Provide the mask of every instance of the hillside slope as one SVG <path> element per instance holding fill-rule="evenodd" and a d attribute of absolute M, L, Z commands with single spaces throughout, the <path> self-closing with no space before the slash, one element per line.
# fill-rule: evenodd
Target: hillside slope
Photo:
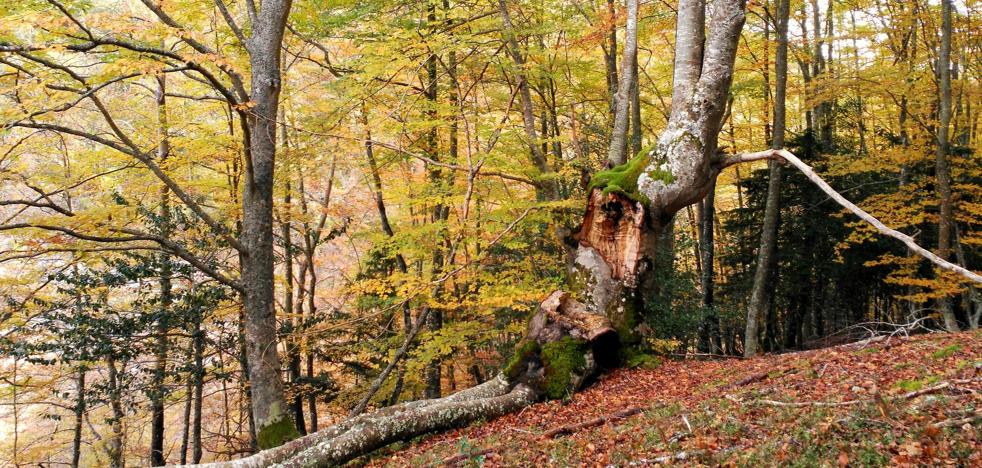
<path fill-rule="evenodd" d="M 982 332 L 965 332 L 957 334 L 934 334 L 874 343 L 865 346 L 847 345 L 799 353 L 759 357 L 751 360 L 667 361 L 653 369 L 627 369 L 611 372 L 590 388 L 573 396 L 568 402 L 545 402 L 496 420 L 428 437 L 361 462 L 373 466 L 475 465 L 496 466 L 639 465 L 666 464 L 758 466 L 763 465 L 842 466 L 951 464 L 982 467 Z M 589 421 L 589 427 L 574 426 Z"/>

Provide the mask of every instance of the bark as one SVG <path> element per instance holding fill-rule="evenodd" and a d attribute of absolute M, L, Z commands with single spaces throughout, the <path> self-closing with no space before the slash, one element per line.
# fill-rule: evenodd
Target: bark
<path fill-rule="evenodd" d="M 286 20 L 291 6 L 290 0 L 266 0 L 261 3 L 248 45 L 251 73 L 251 101 L 255 104 L 248 120 L 250 135 L 246 157 L 247 177 L 243 184 L 242 205 L 243 214 L 241 238 L 247 252 L 241 257 L 242 283 L 248 285 L 244 292 L 245 328 L 253 416 L 256 428 L 257 443 L 260 448 L 275 447 L 298 436 L 296 427 L 290 416 L 280 376 L 280 359 L 277 348 L 277 327 L 274 306 L 273 202 L 274 170 L 277 137 L 276 124 L 281 86 L 280 65 L 280 52 Z"/>
<path fill-rule="evenodd" d="M 951 118 L 951 105 L 952 101 L 950 63 L 952 24 L 952 0 L 942 0 L 942 34 L 940 51 L 937 65 L 939 93 L 939 109 L 936 148 L 936 169 L 937 189 L 940 202 L 938 233 L 937 255 L 946 260 L 951 256 L 951 245 L 953 220 L 952 183 L 951 172 L 948 159 L 949 129 Z M 954 311 L 951 297 L 940 298 L 938 305 L 943 317 L 946 329 L 952 333 L 960 330 Z"/>
<path fill-rule="evenodd" d="M 204 369 L 203 365 L 204 345 L 204 334 L 202 328 L 202 315 L 200 311 L 195 313 L 193 328 L 193 371 L 194 373 L 192 378 L 194 394 L 192 408 L 191 441 L 192 463 L 199 463 L 203 455 L 202 438 L 202 413 Z"/>
<path fill-rule="evenodd" d="M 771 306 L 776 252 L 778 221 L 780 212 L 781 166 L 775 161 L 769 161 L 769 179 L 763 226 L 757 258 L 757 263 L 747 315 L 743 354 L 747 357 L 754 356 L 758 350 L 759 321 Z M 771 145 L 773 149 L 780 149 L 784 146 L 787 67 L 789 0 L 778 0 L 776 29 L 778 34 L 775 64 L 775 88 L 773 138 Z"/>
<path fill-rule="evenodd" d="M 110 355 L 107 359 L 108 377 L 108 390 L 112 415 L 110 426 L 111 434 L 106 449 L 109 462 L 110 468 L 124 468 L 125 464 L 123 456 L 123 443 L 124 437 L 122 420 L 124 416 L 122 404 L 122 390 L 120 387 L 120 379 L 118 373 L 117 362 L 114 356 Z"/>
<path fill-rule="evenodd" d="M 160 307 L 156 324 L 155 367 L 151 386 L 149 390 L 151 417 L 150 466 L 161 466 L 166 464 L 164 453 L 164 433 L 165 427 L 164 398 L 165 394 L 164 383 L 167 370 L 168 344 L 168 317 L 173 300 L 171 277 L 171 267 L 169 254 L 162 252 L 159 258 L 161 268 L 159 282 Z M 157 159 L 161 164 L 168 157 L 170 149 L 167 119 L 165 75 L 159 75 L 156 80 L 158 84 L 156 99 L 158 115 L 158 136 L 160 140 L 157 151 Z M 171 234 L 170 223 L 169 190 L 166 185 L 161 188 L 159 210 L 161 235 L 166 238 Z"/>
<path fill-rule="evenodd" d="M 499 0 L 498 5 L 503 25 L 502 33 L 506 51 L 513 61 L 516 67 L 517 85 L 521 102 L 524 128 L 533 163 L 538 170 L 540 179 L 536 183 L 537 197 L 541 200 L 557 199 L 556 184 L 550 177 L 551 169 L 539 142 L 539 138 L 535 123 L 534 105 L 531 96 L 527 75 L 525 59 L 521 52 L 509 11 L 505 0 Z"/>
<path fill-rule="evenodd" d="M 81 454 L 81 440 L 83 419 L 86 409 L 85 390 L 87 369 L 83 366 L 77 370 L 76 385 L 77 399 L 74 411 L 75 418 L 73 432 L 72 455 L 71 468 L 78 468 Z"/>
<path fill-rule="evenodd" d="M 617 105 L 616 98 L 619 80 L 617 66 L 617 34 L 615 0 L 606 0 L 608 18 L 607 20 L 610 24 L 606 40 L 607 44 L 605 51 L 606 78 L 608 87 L 609 99 L 609 109 L 612 120 L 616 112 Z"/>
<path fill-rule="evenodd" d="M 607 161 L 608 167 L 618 166 L 627 162 L 628 129 L 630 120 L 631 95 L 637 79 L 635 75 L 637 56 L 637 30 L 638 0 L 627 0 L 627 17 L 624 47 L 615 101 L 616 103 L 613 128 L 608 153 Z"/>

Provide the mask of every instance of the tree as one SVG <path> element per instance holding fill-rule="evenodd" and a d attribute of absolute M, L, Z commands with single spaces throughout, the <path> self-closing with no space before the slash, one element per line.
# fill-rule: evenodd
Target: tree
<path fill-rule="evenodd" d="M 938 122 L 936 138 L 936 162 L 935 166 L 938 196 L 940 200 L 937 253 L 941 258 L 948 259 L 951 255 L 951 245 L 953 234 L 953 210 L 951 173 L 948 160 L 949 136 L 949 129 L 951 121 L 951 105 L 952 101 L 951 80 L 951 62 L 952 4 L 950 0 L 942 0 L 942 15 L 941 42 L 937 65 L 939 95 L 938 100 Z M 951 297 L 943 297 L 938 302 L 947 331 L 957 332 L 960 328 L 953 310 Z"/>
<path fill-rule="evenodd" d="M 204 267 L 205 262 L 166 236 L 155 236 L 107 224 L 100 227 L 121 235 L 99 236 L 63 226 L 16 223 L 4 225 L 0 229 L 39 229 L 62 233 L 80 240 L 110 243 L 155 242 L 174 255 L 191 262 L 216 279 L 238 290 L 242 295 L 254 418 L 260 447 L 273 447 L 298 435 L 290 418 L 279 373 L 279 354 L 275 352 L 277 341 L 273 294 L 273 191 L 279 94 L 281 89 L 280 56 L 291 1 L 264 1 L 255 12 L 250 8 L 251 34 L 247 39 L 222 4 L 223 17 L 248 54 L 251 88 L 247 93 L 240 74 L 225 62 L 216 66 L 231 85 L 225 85 L 196 55 L 217 55 L 216 51 L 186 33 L 179 40 L 191 50 L 177 52 L 99 31 L 80 20 L 76 15 L 77 8 L 51 0 L 52 4 L 77 31 L 63 31 L 65 51 L 82 54 L 101 48 L 148 56 L 158 63 L 150 71 L 162 74 L 192 71 L 238 113 L 242 130 L 245 176 L 242 186 L 242 226 L 237 237 L 222 223 L 212 217 L 152 156 L 152 152 L 141 146 L 139 138 L 125 130 L 97 93 L 107 85 L 139 77 L 144 73 L 121 74 L 100 85 L 93 85 L 83 72 L 61 64 L 44 51 L 51 47 L 46 44 L 6 44 L 2 52 L 14 54 L 30 65 L 65 76 L 72 85 L 49 85 L 53 90 L 78 94 L 78 98 L 68 104 L 27 114 L 9 122 L 9 126 L 53 132 L 73 138 L 77 137 L 128 155 L 146 167 L 184 204 L 239 253 L 240 279 L 234 280 L 216 270 Z M 110 137 L 95 131 L 39 120 L 45 114 L 67 112 L 86 99 L 93 103 L 110 131 Z M 144 4 L 163 26 L 181 31 L 186 28 L 154 2 L 145 0 Z M 5 61 L 30 76 L 38 75 L 22 65 Z M 72 217 L 71 210 L 61 208 L 62 215 Z M 174 61 L 185 64 L 171 67 L 166 64 Z"/>
<path fill-rule="evenodd" d="M 780 163 L 776 161 L 769 161 L 768 189 L 762 229 L 750 302 L 747 313 L 746 330 L 744 337 L 744 355 L 748 357 L 756 355 L 758 347 L 759 323 L 772 301 L 771 293 L 776 277 L 776 261 L 777 233 L 780 213 L 781 171 Z M 790 10 L 789 0 L 778 0 L 776 24 L 777 44 L 775 63 L 775 78 L 773 138 L 771 145 L 772 150 L 784 148 L 786 118 L 786 103 L 788 44 L 788 22 Z"/>

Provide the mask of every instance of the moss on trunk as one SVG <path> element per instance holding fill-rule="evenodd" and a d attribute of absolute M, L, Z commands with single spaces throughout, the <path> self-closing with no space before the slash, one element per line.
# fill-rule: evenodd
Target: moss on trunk
<path fill-rule="evenodd" d="M 541 346 L 541 357 L 544 369 L 544 380 L 542 384 L 542 391 L 549 399 L 560 399 L 572 394 L 575 390 L 576 375 L 583 373 L 587 365 L 585 354 L 587 350 L 584 341 L 567 336 L 557 341 L 547 343 Z"/>
<path fill-rule="evenodd" d="M 266 449 L 276 447 L 299 437 L 300 435 L 290 416 L 284 413 L 277 421 L 262 428 L 258 431 L 257 438 L 257 442 L 260 449 Z"/>

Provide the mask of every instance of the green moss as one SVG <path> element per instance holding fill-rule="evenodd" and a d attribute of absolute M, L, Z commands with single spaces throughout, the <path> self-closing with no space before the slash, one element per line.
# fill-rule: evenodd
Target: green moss
<path fill-rule="evenodd" d="M 944 359 L 953 355 L 961 350 L 961 346 L 957 344 L 953 344 L 932 353 L 932 358 L 937 359 Z"/>
<path fill-rule="evenodd" d="M 586 366 L 584 342 L 570 337 L 565 337 L 559 340 L 542 345 L 541 350 L 541 357 L 545 370 L 543 390 L 547 397 L 551 399 L 560 399 L 565 397 L 573 391 L 572 385 L 573 374 L 583 372 Z"/>
<path fill-rule="evenodd" d="M 589 190 L 596 188 L 601 190 L 604 195 L 615 193 L 623 195 L 635 201 L 650 205 L 648 197 L 641 193 L 638 188 L 638 179 L 653 160 L 660 163 L 654 168 L 646 173 L 651 179 L 660 181 L 667 185 L 674 182 L 674 177 L 670 170 L 666 169 L 662 159 L 655 159 L 656 151 L 654 145 L 642 150 L 625 164 L 594 174 L 589 186 Z"/>
<path fill-rule="evenodd" d="M 626 163 L 594 174 L 589 185 L 589 190 L 601 189 L 603 194 L 616 193 L 623 195 L 633 200 L 647 204 L 651 201 L 638 191 L 637 180 L 651 160 L 649 155 L 653 150 L 647 149 L 640 152 L 633 158 Z"/>
<path fill-rule="evenodd" d="M 630 368 L 636 368 L 653 369 L 659 367 L 661 364 L 661 358 L 653 354 L 647 353 L 632 347 L 626 347 L 622 350 L 625 365 Z"/>
<path fill-rule="evenodd" d="M 266 449 L 276 447 L 281 445 L 300 436 L 293 421 L 285 412 L 277 421 L 260 429 L 257 434 L 257 442 L 260 449 Z"/>
<path fill-rule="evenodd" d="M 520 376 L 526 369 L 526 364 L 539 352 L 539 345 L 534 341 L 524 340 L 516 345 L 514 353 L 503 368 L 503 372 L 510 382 Z"/>

